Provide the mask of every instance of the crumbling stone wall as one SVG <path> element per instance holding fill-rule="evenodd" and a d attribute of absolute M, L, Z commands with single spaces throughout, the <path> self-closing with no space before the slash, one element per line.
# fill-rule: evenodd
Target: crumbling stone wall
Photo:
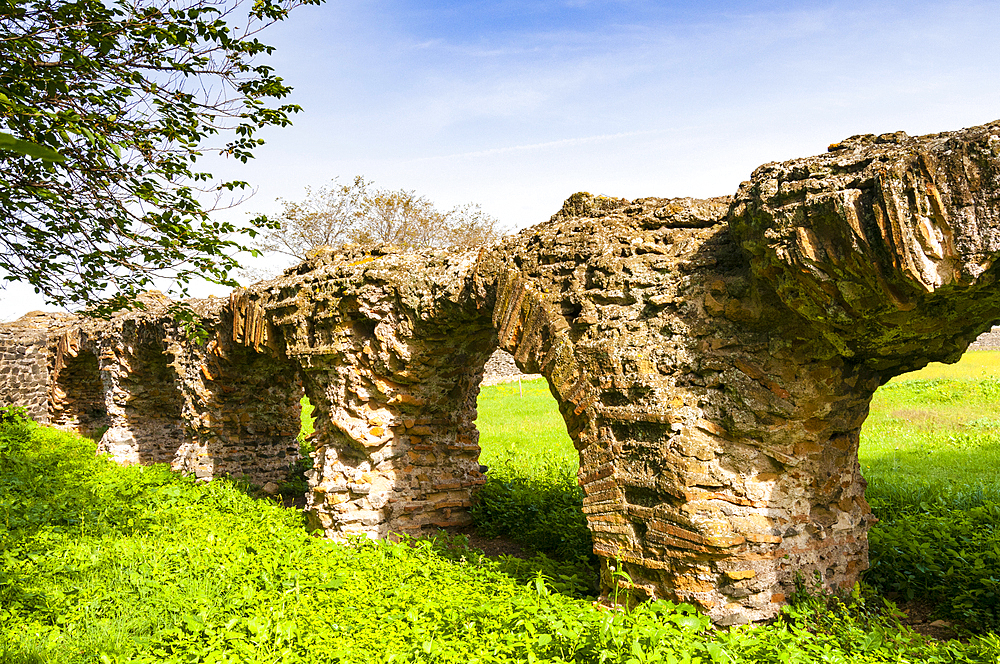
<path fill-rule="evenodd" d="M 484 374 L 482 382 L 482 387 L 522 380 L 534 380 L 542 377 L 538 374 L 524 374 L 517 366 L 516 362 L 511 354 L 498 348 L 487 361 L 484 367 Z"/>
<path fill-rule="evenodd" d="M 42 423 L 49 423 L 48 330 L 52 319 L 40 312 L 31 312 L 16 322 L 0 325 L 0 388 L 4 404 L 24 407 L 33 419 Z"/>
<path fill-rule="evenodd" d="M 261 484 L 286 480 L 291 465 L 299 458 L 298 441 L 301 389 L 296 367 L 266 348 L 249 346 L 233 336 L 232 312 L 227 300 L 213 299 L 189 303 L 206 319 L 212 338 L 202 341 L 192 337 L 169 314 L 170 300 L 155 292 L 142 297 L 143 310 L 125 313 L 105 322 L 62 314 L 30 315 L 14 323 L 0 325 L 0 342 L 11 349 L 0 369 L 0 398 L 6 403 L 29 406 L 35 420 L 100 438 L 97 449 L 122 463 L 168 463 L 174 469 L 206 479 L 223 476 L 246 477 Z"/>
<path fill-rule="evenodd" d="M 108 383 L 106 398 L 109 427 L 99 442 L 99 451 L 109 453 L 121 463 L 174 463 L 175 457 L 184 458 L 178 452 L 186 443 L 185 424 L 182 420 L 182 405 L 181 388 L 168 354 L 169 339 L 164 325 L 133 316 L 112 322 L 113 334 L 103 335 L 92 341 L 85 336 L 85 344 L 101 357 L 103 373 Z"/>
<path fill-rule="evenodd" d="M 44 341 L 55 372 L 21 361 L 44 353 L 13 350 L 16 367 L 0 376 L 29 374 L 49 386 L 61 376 L 93 393 L 93 365 L 77 359 L 88 351 L 97 357 L 110 427 L 100 445 L 125 461 L 162 460 L 206 478 L 233 471 L 270 479 L 293 458 L 298 396 L 304 391 L 316 408 L 315 462 L 307 505 L 313 524 L 334 538 L 359 533 L 377 537 L 466 524 L 473 491 L 481 482 L 475 405 L 484 364 L 497 347 L 511 353 L 521 370 L 546 376 L 580 456 L 580 480 L 597 553 L 607 561 L 621 560 L 634 582 L 625 590 L 638 597 L 667 597 L 696 602 L 720 625 L 774 617 L 801 573 L 832 589 L 849 588 L 867 564 L 867 530 L 872 520 L 857 459 L 858 436 L 874 390 L 893 376 L 936 361 L 955 361 L 976 336 L 1000 319 L 997 258 L 1000 242 L 1000 123 L 955 132 L 914 138 L 901 134 L 851 137 L 820 156 L 761 166 L 734 196 L 709 199 L 617 199 L 574 194 L 551 220 L 478 252 L 325 249 L 281 277 L 234 293 L 229 300 L 195 302 L 209 336 L 206 343 L 187 338 L 160 301 L 107 323 L 51 321 Z M 38 325 L 0 326 L 0 340 L 14 348 L 39 347 Z M 38 401 L 3 381 L 4 397 Z M 163 422 L 143 417 L 155 408 Z M 616 582 L 605 569 L 605 590 Z"/>
<path fill-rule="evenodd" d="M 852 585 L 866 564 L 868 511 L 857 461 L 857 434 L 877 380 L 862 377 L 799 320 L 754 276 L 728 225 L 730 198 L 623 201 L 577 196 L 548 224 L 522 233 L 507 265 L 518 285 L 500 288 L 546 293 L 565 322 L 564 367 L 554 373 L 545 360 L 531 360 L 532 325 L 525 325 L 507 341 L 519 360 L 550 377 L 581 458 L 580 478 L 586 492 L 584 505 L 595 539 L 595 551 L 607 560 L 621 559 L 634 582 L 630 590 L 642 597 L 675 597 L 696 603 L 721 624 L 772 617 L 792 587 L 796 570 L 810 576 L 815 569 L 830 588 Z"/>

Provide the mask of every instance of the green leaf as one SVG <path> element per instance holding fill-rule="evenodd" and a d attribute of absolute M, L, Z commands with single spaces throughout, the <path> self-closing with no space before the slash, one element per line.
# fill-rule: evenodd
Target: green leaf
<path fill-rule="evenodd" d="M 65 162 L 65 157 L 53 149 L 34 143 L 16 138 L 10 134 L 4 132 L 0 132 L 0 149 L 10 150 L 26 156 L 37 158 L 49 162 Z"/>
<path fill-rule="evenodd" d="M 702 623 L 698 617 L 694 616 L 677 616 L 673 618 L 675 624 L 684 629 L 696 631 L 701 629 Z"/>

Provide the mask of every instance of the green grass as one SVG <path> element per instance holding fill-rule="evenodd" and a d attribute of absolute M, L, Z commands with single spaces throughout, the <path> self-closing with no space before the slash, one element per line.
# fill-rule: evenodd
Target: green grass
<path fill-rule="evenodd" d="M 300 664 L 308 662 L 577 662 L 705 664 L 720 662 L 993 662 L 1000 653 L 1000 641 L 988 635 L 965 644 L 932 642 L 899 627 L 860 598 L 854 608 L 806 599 L 777 624 L 715 632 L 691 606 L 650 602 L 630 612 L 610 611 L 555 592 L 543 578 L 518 579 L 456 538 L 400 543 L 359 540 L 348 547 L 305 534 L 300 513 L 248 496 L 231 482 L 197 483 L 158 466 L 122 468 L 94 455 L 93 442 L 44 428 L 10 430 L 0 422 L 0 538 L 0 662 L 64 663 L 185 662 Z"/>
<path fill-rule="evenodd" d="M 570 468 L 575 472 L 579 465 L 579 458 L 566 431 L 565 424 L 544 378 L 531 381 L 513 382 L 482 388 L 477 403 L 479 414 L 477 426 L 480 431 L 481 463 L 491 467 L 515 463 L 526 469 L 555 465 Z"/>
<path fill-rule="evenodd" d="M 894 480 L 901 475 L 913 480 L 940 483 L 972 484 L 977 483 L 996 485 L 1000 479 L 1000 380 L 991 377 L 980 380 L 940 378 L 894 381 L 880 388 L 872 402 L 871 413 L 863 428 L 859 455 L 867 477 L 873 481 Z"/>
<path fill-rule="evenodd" d="M 573 572 L 586 580 L 593 593 L 597 590 L 598 567 L 592 552 L 592 538 L 581 508 L 583 493 L 577 482 L 578 457 L 545 379 L 515 382 L 482 388 L 477 404 L 482 463 L 489 467 L 486 483 L 478 493 L 471 513 L 479 533 L 489 537 L 502 536 L 515 540 L 530 550 L 552 556 L 573 566 Z"/>
<path fill-rule="evenodd" d="M 918 598 L 935 605 L 935 616 L 951 619 L 978 630 L 1000 629 L 1000 416 L 1000 352 L 972 352 L 953 365 L 933 364 L 919 371 L 896 378 L 878 390 L 872 402 L 870 415 L 862 430 L 859 456 L 868 485 L 866 496 L 880 522 L 869 532 L 871 567 L 865 578 L 882 592 L 907 600 Z"/>
<path fill-rule="evenodd" d="M 917 372 L 898 377 L 878 390 L 872 402 L 870 414 L 862 430 L 859 454 L 864 474 L 875 489 L 888 485 L 908 485 L 940 488 L 954 491 L 974 489 L 993 493 L 1000 485 L 1000 353 L 981 351 L 967 354 L 955 365 L 933 364 Z"/>
<path fill-rule="evenodd" d="M 314 406 L 309 402 L 308 397 L 303 396 L 300 401 L 301 408 L 300 415 L 301 427 L 299 435 L 300 442 L 314 433 L 314 427 L 315 419 L 313 416 Z"/>

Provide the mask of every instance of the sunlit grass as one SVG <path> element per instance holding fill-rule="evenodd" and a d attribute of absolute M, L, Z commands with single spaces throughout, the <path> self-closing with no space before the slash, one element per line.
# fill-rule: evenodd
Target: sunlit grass
<path fill-rule="evenodd" d="M 927 641 L 861 611 L 855 616 L 840 611 L 814 620 L 804 604 L 774 624 L 714 631 L 692 608 L 650 603 L 628 612 L 615 612 L 545 589 L 539 576 L 510 573 L 510 563 L 488 561 L 456 539 L 405 543 L 356 541 L 349 547 L 306 535 L 300 513 L 249 496 L 234 482 L 201 483 L 174 475 L 165 466 L 120 468 L 95 455 L 93 443 L 44 428 L 0 467 L 0 662 L 118 663 L 248 662 L 298 664 L 315 661 L 566 662 L 609 662 L 661 661 L 800 662 L 823 661 L 883 661 L 997 662 L 1000 642 L 994 634 L 948 644 Z M 523 397 L 515 384 L 486 389 L 480 402 L 486 459 L 527 451 L 521 462 L 536 478 L 543 473 L 529 464 L 577 463 L 560 415 L 543 382 L 522 384 Z M 996 413 L 992 409 L 996 380 L 904 381 L 878 393 L 875 414 L 887 412 L 897 439 L 912 421 L 915 431 L 989 431 L 976 445 L 980 460 Z M 564 500 L 535 530 L 556 536 L 565 533 L 565 514 L 580 508 Z M 900 462 L 896 480 L 908 478 L 919 465 L 954 463 L 939 451 L 922 461 Z M 540 513 L 551 506 L 538 501 L 509 503 L 509 508 Z M 993 584 L 993 563 L 973 569 L 976 578 Z M 562 569 L 550 560 L 545 573 L 571 587 Z M 919 578 L 923 569 L 892 564 Z M 906 414 L 917 409 L 931 414 L 923 419 Z"/>
<path fill-rule="evenodd" d="M 315 419 L 312 414 L 314 410 L 314 406 L 309 402 L 308 397 L 304 396 L 300 400 L 301 408 L 300 416 L 301 426 L 299 437 L 301 441 L 314 432 L 314 427 Z"/>
<path fill-rule="evenodd" d="M 492 467 L 513 462 L 526 468 L 533 468 L 543 465 L 556 465 L 576 470 L 580 461 L 566 430 L 566 426 L 544 378 L 531 381 L 514 382 L 482 388 L 477 405 L 479 416 L 476 426 L 480 429 L 481 463 Z"/>
<path fill-rule="evenodd" d="M 898 377 L 877 391 L 872 402 L 870 414 L 862 430 L 860 457 L 865 476 L 876 483 L 908 481 L 953 485 L 997 485 L 1000 476 L 1000 353 L 980 351 L 968 353 L 955 365 L 933 364 L 919 371 Z"/>
<path fill-rule="evenodd" d="M 905 374 L 892 379 L 891 383 L 920 379 L 927 380 L 941 379 L 960 380 L 976 380 L 993 377 L 1000 377 L 1000 351 L 971 351 L 964 354 L 958 362 L 953 364 L 946 364 L 934 362 L 919 370 Z"/>

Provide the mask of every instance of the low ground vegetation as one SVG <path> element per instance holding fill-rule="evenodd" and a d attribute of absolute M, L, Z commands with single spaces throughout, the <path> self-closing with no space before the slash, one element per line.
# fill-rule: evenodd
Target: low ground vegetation
<path fill-rule="evenodd" d="M 861 461 L 868 484 L 867 498 L 880 522 L 870 533 L 872 565 L 865 578 L 882 593 L 902 601 L 922 600 L 935 606 L 934 617 L 955 621 L 969 630 L 1000 630 L 1000 365 L 1000 353 L 976 352 L 967 354 L 960 363 L 951 366 L 937 365 L 889 383 L 878 391 L 862 435 Z"/>
<path fill-rule="evenodd" d="M 579 488 L 575 485 L 572 449 L 553 460 L 542 443 L 506 441 L 528 446 L 529 455 L 518 457 L 494 442 L 484 425 L 484 461 L 491 469 L 475 515 L 482 530 L 521 538 L 534 559 L 487 559 L 461 536 L 442 535 L 419 541 L 337 544 L 307 534 L 299 511 L 250 495 L 239 481 L 199 484 L 159 467 L 119 467 L 95 455 L 93 442 L 32 424 L 10 408 L 0 415 L 0 662 L 620 662 L 624 663 L 835 662 L 1000 662 L 996 609 L 999 502 L 989 462 L 962 466 L 949 484 L 936 479 L 925 466 L 950 463 L 948 437 L 967 433 L 962 454 L 989 460 L 1000 445 L 974 421 L 993 417 L 986 379 L 959 377 L 893 382 L 879 393 L 861 451 L 873 507 L 881 521 L 872 532 L 872 570 L 850 597 L 817 596 L 806 578 L 786 613 L 774 624 L 716 630 L 691 606 L 656 601 L 629 611 L 605 609 L 588 599 L 588 554 L 579 540 Z M 960 624 L 964 640 L 937 641 L 902 626 L 888 597 L 934 601 L 941 616 Z M 907 409 L 933 411 L 935 425 L 891 413 Z M 965 408 L 976 397 L 984 408 L 964 418 L 941 404 Z M 488 389 L 480 402 L 482 420 L 491 420 Z"/>

